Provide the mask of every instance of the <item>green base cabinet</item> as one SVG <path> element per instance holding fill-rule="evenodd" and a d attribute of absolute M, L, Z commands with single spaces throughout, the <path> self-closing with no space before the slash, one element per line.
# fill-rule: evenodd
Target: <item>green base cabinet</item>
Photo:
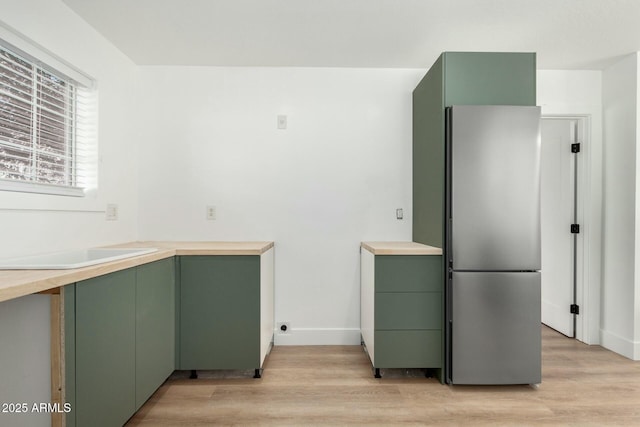
<path fill-rule="evenodd" d="M 179 256 L 179 370 L 249 369 L 260 370 L 272 343 L 274 326 L 273 291 L 273 248 L 259 255 Z"/>
<path fill-rule="evenodd" d="M 76 283 L 75 324 L 75 333 L 76 349 L 75 353 L 76 401 L 75 413 L 77 426 L 119 426 L 124 424 L 135 411 L 135 302 L 136 280 L 135 269 L 128 269 Z"/>
<path fill-rule="evenodd" d="M 173 372 L 175 368 L 175 259 L 171 258 L 136 267 L 136 298 L 136 411 L 140 408 L 158 388 Z"/>
<path fill-rule="evenodd" d="M 374 368 L 425 368 L 436 369 L 442 381 L 443 355 L 443 294 L 442 255 L 375 255 L 364 247 L 361 252 L 361 329 L 363 341 Z"/>
<path fill-rule="evenodd" d="M 174 257 L 86 280 L 64 287 L 65 366 L 65 400 L 71 403 L 73 409 L 66 417 L 66 426 L 122 426 L 175 369 L 175 296 Z"/>

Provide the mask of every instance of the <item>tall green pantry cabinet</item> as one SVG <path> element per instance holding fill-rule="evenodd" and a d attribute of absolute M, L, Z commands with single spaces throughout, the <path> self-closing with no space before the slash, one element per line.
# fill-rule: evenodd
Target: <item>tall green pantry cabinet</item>
<path fill-rule="evenodd" d="M 455 105 L 491 105 L 536 106 L 536 53 L 480 52 L 445 52 L 440 55 L 413 92 L 413 150 L 412 154 L 413 180 L 413 222 L 412 241 L 443 248 L 442 269 L 445 274 L 443 281 L 448 278 L 448 258 L 445 235 L 447 219 L 445 213 L 446 192 L 445 109 Z M 451 290 L 443 284 L 445 299 L 444 310 L 446 378 L 450 378 L 449 350 L 450 346 L 448 339 L 451 314 L 447 308 Z"/>

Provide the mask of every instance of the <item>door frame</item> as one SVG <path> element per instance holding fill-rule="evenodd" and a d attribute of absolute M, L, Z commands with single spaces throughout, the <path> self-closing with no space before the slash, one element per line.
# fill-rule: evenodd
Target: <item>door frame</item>
<path fill-rule="evenodd" d="M 593 143 L 594 139 L 591 134 L 592 124 L 591 114 L 542 114 L 541 120 L 576 120 L 581 150 L 578 155 L 577 193 L 577 220 L 580 225 L 580 232 L 577 236 L 576 259 L 576 277 L 577 281 L 576 302 L 580 308 L 580 313 L 576 320 L 576 339 L 589 344 L 600 344 L 600 310 L 601 280 L 600 276 L 601 266 L 601 245 L 597 243 L 601 238 L 602 195 L 601 190 L 601 185 L 596 185 L 596 177 L 601 175 L 602 156 L 594 157 L 595 148 Z"/>

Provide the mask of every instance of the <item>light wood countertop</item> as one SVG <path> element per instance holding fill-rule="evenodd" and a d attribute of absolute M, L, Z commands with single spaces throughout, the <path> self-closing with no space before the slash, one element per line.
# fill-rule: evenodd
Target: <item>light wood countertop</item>
<path fill-rule="evenodd" d="M 140 242 L 134 242 L 118 245 L 114 245 L 111 247 L 128 247 L 132 248 L 139 247 L 153 247 L 174 250 L 176 255 L 260 255 L 274 246 L 274 242 L 261 241 L 263 242 L 247 242 L 243 241 L 231 242 L 177 241 L 144 241 Z"/>
<path fill-rule="evenodd" d="M 375 255 L 442 255 L 442 249 L 414 242 L 382 241 L 377 241 L 375 242 L 362 242 L 361 247 L 369 251 Z"/>
<path fill-rule="evenodd" d="M 134 242 L 110 246 L 108 247 L 135 248 L 158 248 L 158 251 L 152 253 L 96 265 L 76 269 L 56 270 L 0 270 L 0 302 L 49 290 L 87 279 L 178 255 L 260 255 L 274 246 L 274 242 L 181 242 L 160 241 L 156 242 Z"/>

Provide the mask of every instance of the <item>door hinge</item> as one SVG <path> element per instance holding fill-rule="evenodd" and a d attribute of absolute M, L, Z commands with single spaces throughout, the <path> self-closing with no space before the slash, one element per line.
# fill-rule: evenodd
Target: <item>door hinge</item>
<path fill-rule="evenodd" d="M 576 304 L 571 304 L 570 307 L 570 313 L 572 314 L 576 314 L 576 315 L 580 314 L 579 311 L 579 306 Z"/>
<path fill-rule="evenodd" d="M 571 146 L 571 152 L 574 153 L 579 153 L 581 148 L 581 144 L 579 143 L 572 143 Z"/>
<path fill-rule="evenodd" d="M 578 224 L 571 224 L 570 230 L 572 234 L 576 234 L 580 233 L 580 225 Z"/>

